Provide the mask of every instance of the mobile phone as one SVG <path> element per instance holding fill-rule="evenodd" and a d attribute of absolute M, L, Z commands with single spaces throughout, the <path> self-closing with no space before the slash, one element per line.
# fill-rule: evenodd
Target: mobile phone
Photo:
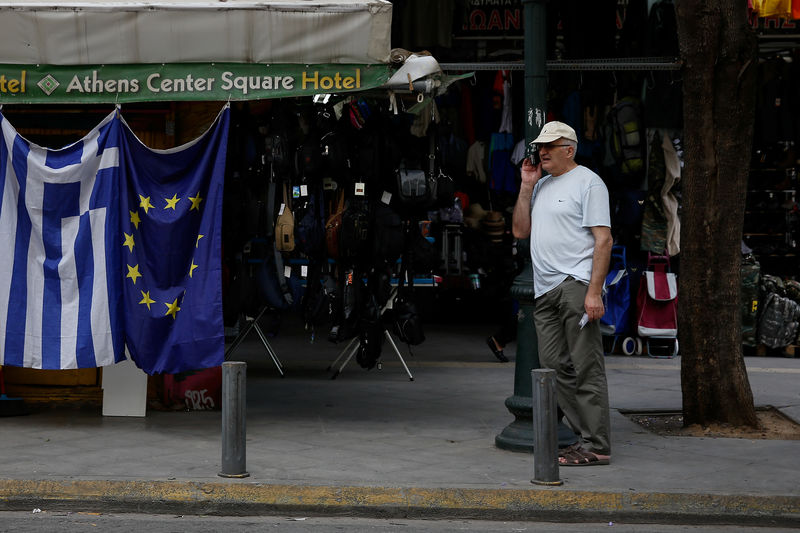
<path fill-rule="evenodd" d="M 532 165 L 534 166 L 538 166 L 541 160 L 537 149 L 534 149 L 530 151 L 529 155 L 529 159 Z"/>

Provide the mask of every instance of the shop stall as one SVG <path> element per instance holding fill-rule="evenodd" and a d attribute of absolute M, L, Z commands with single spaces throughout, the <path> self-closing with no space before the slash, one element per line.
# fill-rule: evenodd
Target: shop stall
<path fill-rule="evenodd" d="M 364 282 L 372 274 L 388 282 L 379 289 L 397 284 L 401 256 L 408 256 L 409 243 L 427 242 L 416 223 L 437 199 L 432 195 L 434 154 L 426 134 L 395 144 L 394 128 L 402 123 L 408 132 L 412 121 L 429 122 L 434 113 L 430 96 L 441 92 L 449 84 L 431 55 L 390 50 L 392 4 L 385 1 L 102 1 L 48 2 L 33 0 L 0 3 L 0 100 L 4 115 L 25 136 L 42 145 L 57 146 L 76 141 L 116 104 L 140 139 L 152 148 L 169 148 L 195 138 L 208 128 L 226 101 L 231 107 L 223 210 L 222 267 L 225 323 L 234 338 L 239 327 L 266 308 L 279 312 L 292 308 L 333 331 L 337 341 L 360 337 L 366 347 L 365 316 L 386 305 L 385 299 L 367 304 L 379 292 L 378 285 Z M 10 392 L 49 402 L 63 398 L 98 399 L 101 390 L 99 369 L 47 370 L 4 367 Z M 324 286 L 330 279 L 339 290 L 339 315 L 315 316 L 312 298 L 333 297 Z M 357 357 L 363 366 L 374 365 L 381 352 L 374 342 L 368 354 L 365 347 Z M 439 175 L 441 202 L 452 205 L 452 195 L 446 194 L 449 177 Z M 424 253 L 417 252 L 418 270 L 427 274 Z M 329 227 L 336 216 L 340 217 L 341 236 Z M 386 232 L 389 237 L 375 237 L 373 227 Z M 356 308 L 346 293 L 359 296 Z M 406 188 L 397 180 L 408 174 Z M 414 276 L 411 264 L 402 266 Z M 383 250 L 375 243 L 392 244 Z"/>

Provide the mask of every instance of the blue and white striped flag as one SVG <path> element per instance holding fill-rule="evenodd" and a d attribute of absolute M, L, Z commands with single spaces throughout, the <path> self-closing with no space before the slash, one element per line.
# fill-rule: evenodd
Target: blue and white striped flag
<path fill-rule="evenodd" d="M 122 316 L 121 258 L 118 252 L 120 233 L 120 184 L 119 151 L 122 124 L 115 110 L 81 140 L 60 150 L 47 149 L 25 141 L 1 113 L 2 141 L 0 145 L 0 287 L 0 364 L 42 369 L 72 369 L 109 365 L 124 359 Z"/>

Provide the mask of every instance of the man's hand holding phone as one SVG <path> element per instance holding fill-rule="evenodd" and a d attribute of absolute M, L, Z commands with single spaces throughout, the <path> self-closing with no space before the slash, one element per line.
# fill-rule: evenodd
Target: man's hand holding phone
<path fill-rule="evenodd" d="M 525 186 L 533 187 L 542 176 L 541 164 L 538 156 L 538 152 L 533 152 L 529 157 L 524 159 L 521 168 L 521 175 L 522 185 Z"/>

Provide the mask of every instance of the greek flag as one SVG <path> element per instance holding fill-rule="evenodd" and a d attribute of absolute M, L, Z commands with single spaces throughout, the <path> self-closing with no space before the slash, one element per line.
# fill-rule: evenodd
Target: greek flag
<path fill-rule="evenodd" d="M 22 138 L 0 113 L 1 138 L 0 149 L 0 364 L 43 369 L 89 368 L 113 364 L 125 359 L 126 347 L 135 363 L 147 373 L 173 373 L 219 365 L 223 362 L 224 342 L 221 302 L 221 205 L 229 115 L 226 105 L 210 130 L 193 142 L 171 150 L 151 150 L 141 143 L 116 110 L 81 140 L 60 150 L 45 149 Z"/>
<path fill-rule="evenodd" d="M 0 145 L 0 334 L 0 364 L 41 369 L 72 369 L 109 365 L 124 359 L 121 305 L 120 256 L 116 251 L 119 228 L 120 180 L 119 154 L 120 122 L 113 111 L 95 128 L 81 140 L 60 150 L 52 150 L 35 145 L 22 138 L 1 113 L 2 141 Z"/>

